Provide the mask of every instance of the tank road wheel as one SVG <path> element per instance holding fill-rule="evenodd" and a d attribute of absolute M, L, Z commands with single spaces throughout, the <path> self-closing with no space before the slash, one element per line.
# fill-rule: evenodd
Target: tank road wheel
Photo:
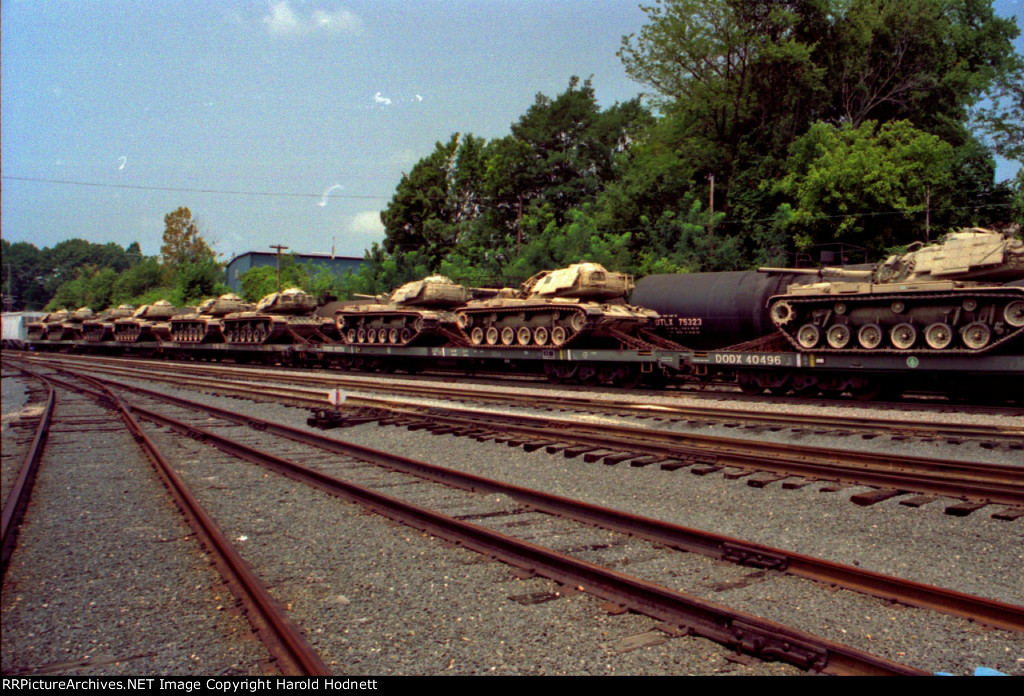
<path fill-rule="evenodd" d="M 533 332 L 533 339 L 536 345 L 543 346 L 547 344 L 549 336 L 548 328 L 544 327 L 536 327 Z"/>
<path fill-rule="evenodd" d="M 991 331 L 987 324 L 980 322 L 973 322 L 962 329 L 962 338 L 965 345 L 972 350 L 979 350 L 988 345 L 991 337 Z"/>
<path fill-rule="evenodd" d="M 1016 300 L 1009 303 L 1003 310 L 1004 319 L 1008 325 L 1017 328 L 1024 327 L 1024 301 L 1020 300 Z"/>
<path fill-rule="evenodd" d="M 472 329 L 469 336 L 470 338 L 470 342 L 474 345 L 481 345 L 484 341 L 484 331 L 481 327 L 477 326 Z"/>
<path fill-rule="evenodd" d="M 377 331 L 371 328 L 367 330 L 366 335 L 366 342 L 372 344 L 377 342 Z"/>
<path fill-rule="evenodd" d="M 774 303 L 770 310 L 770 316 L 773 322 L 776 326 L 781 327 L 789 323 L 794 318 L 795 313 L 790 303 L 784 300 Z"/>
<path fill-rule="evenodd" d="M 910 323 L 901 323 L 892 328 L 890 332 L 890 339 L 895 348 L 902 350 L 906 350 L 912 347 L 916 341 L 917 337 L 917 331 Z"/>
<path fill-rule="evenodd" d="M 516 332 L 516 340 L 519 345 L 526 346 L 530 344 L 532 337 L 532 331 L 527 326 L 521 326 Z"/>
<path fill-rule="evenodd" d="M 508 346 L 512 345 L 515 341 L 516 334 L 515 330 L 511 327 L 504 327 L 501 331 L 500 337 L 503 345 Z"/>
<path fill-rule="evenodd" d="M 828 329 L 826 333 L 826 340 L 830 347 L 837 349 L 843 349 L 848 345 L 852 335 L 848 326 L 844 324 L 835 324 Z"/>
<path fill-rule="evenodd" d="M 467 328 L 471 324 L 469 317 L 464 313 L 459 313 L 456 317 L 456 323 L 459 329 L 463 329 Z"/>
<path fill-rule="evenodd" d="M 367 343 L 367 333 L 365 328 L 359 328 L 357 334 L 357 343 Z"/>
<path fill-rule="evenodd" d="M 347 341 L 349 344 L 353 344 L 357 342 L 357 331 L 353 328 L 349 328 L 345 335 Z"/>
<path fill-rule="evenodd" d="M 413 331 L 406 327 L 400 330 L 399 335 L 399 342 L 402 344 L 406 344 L 410 342 L 413 337 Z"/>
<path fill-rule="evenodd" d="M 883 338 L 883 333 L 880 327 L 876 324 L 868 324 L 860 328 L 858 335 L 858 342 L 864 349 L 872 350 L 880 346 Z"/>
<path fill-rule="evenodd" d="M 931 348 L 937 350 L 942 350 L 946 348 L 951 344 L 953 336 L 952 329 L 946 323 L 932 323 L 925 329 L 924 338 L 927 345 Z"/>
<path fill-rule="evenodd" d="M 586 321 L 585 315 L 581 312 L 574 312 L 570 319 L 570 325 L 574 332 L 575 333 L 582 331 L 585 325 Z"/>
<path fill-rule="evenodd" d="M 487 344 L 492 346 L 498 344 L 500 336 L 498 329 L 496 327 L 490 326 L 486 331 L 485 339 Z"/>
<path fill-rule="evenodd" d="M 796 336 L 798 342 L 801 347 L 808 349 L 815 347 L 818 343 L 821 336 L 821 332 L 819 328 L 812 324 L 806 324 L 799 329 Z"/>
<path fill-rule="evenodd" d="M 392 344 L 397 344 L 405 341 L 403 340 L 400 341 L 400 333 L 397 328 L 393 328 L 388 331 L 388 341 Z M 403 329 L 403 333 L 407 332 L 407 329 Z"/>
<path fill-rule="evenodd" d="M 551 341 L 554 346 L 558 347 L 564 345 L 568 339 L 568 335 L 566 329 L 561 326 L 555 326 L 551 331 Z"/>

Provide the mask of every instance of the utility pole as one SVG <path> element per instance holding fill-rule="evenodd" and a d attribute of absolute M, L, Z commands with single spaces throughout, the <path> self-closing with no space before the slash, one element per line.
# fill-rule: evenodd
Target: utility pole
<path fill-rule="evenodd" d="M 926 185 L 926 236 L 925 241 L 930 243 L 930 185 Z"/>
<path fill-rule="evenodd" d="M 280 274 L 280 259 L 281 251 L 284 250 L 289 249 L 289 247 L 281 245 L 270 245 L 270 248 L 277 250 L 277 291 L 280 292 L 281 283 Z"/>

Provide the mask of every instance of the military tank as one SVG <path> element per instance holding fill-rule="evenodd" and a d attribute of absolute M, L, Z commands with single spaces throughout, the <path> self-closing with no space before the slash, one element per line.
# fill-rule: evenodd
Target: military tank
<path fill-rule="evenodd" d="M 464 343 L 457 327 L 454 309 L 466 303 L 471 293 L 445 276 L 436 275 L 402 285 L 388 295 L 374 296 L 369 303 L 348 306 L 338 310 L 335 316 L 337 328 L 342 341 L 349 344 L 380 344 L 400 346 L 454 343 Z"/>
<path fill-rule="evenodd" d="M 83 323 L 93 318 L 94 314 L 93 310 L 88 306 L 84 306 L 68 313 L 64 322 L 55 327 L 48 329 L 48 333 L 50 340 L 81 340 L 83 337 Z"/>
<path fill-rule="evenodd" d="M 135 305 L 123 304 L 115 308 L 108 309 L 82 322 L 82 337 L 89 342 L 101 342 L 114 340 L 114 323 L 119 319 L 130 318 L 136 309 Z"/>
<path fill-rule="evenodd" d="M 63 333 L 63 325 L 67 320 L 70 314 L 67 309 L 61 309 L 49 313 L 38 321 L 30 322 L 26 325 L 26 331 L 27 339 L 31 341 L 52 340 L 58 340 Z"/>
<path fill-rule="evenodd" d="M 184 344 L 223 343 L 222 319 L 229 314 L 253 311 L 254 306 L 231 292 L 216 298 L 207 299 L 198 306 L 195 312 L 179 314 L 172 317 L 170 330 L 171 340 Z"/>
<path fill-rule="evenodd" d="M 142 306 L 133 312 L 130 317 L 121 318 L 114 321 L 114 337 L 117 342 L 126 343 L 134 343 L 152 341 L 170 341 L 170 321 L 173 316 L 180 313 L 194 311 L 190 308 L 177 308 L 170 302 L 166 300 L 160 300 L 154 303 Z"/>
<path fill-rule="evenodd" d="M 970 228 L 947 234 L 935 244 L 914 244 L 906 253 L 892 256 L 871 270 L 828 268 L 805 271 L 785 269 L 817 275 L 817 282 L 790 284 L 786 293 L 768 299 L 768 310 L 772 322 L 798 351 L 857 353 L 897 352 L 974 353 L 988 352 L 1024 334 L 1024 288 L 1017 282 L 1024 278 L 1024 242 L 984 228 Z"/>
<path fill-rule="evenodd" d="M 640 349 L 653 347 L 665 341 L 653 337 L 646 330 L 658 316 L 654 311 L 626 304 L 624 298 L 633 287 L 633 278 L 626 274 L 608 271 L 600 264 L 583 262 L 562 269 L 540 272 L 523 283 L 518 291 L 503 289 L 490 298 L 471 301 L 456 312 L 457 326 L 470 346 L 485 348 L 520 347 L 531 349 L 558 348 L 583 343 L 589 345 Z"/>
<path fill-rule="evenodd" d="M 299 288 L 291 288 L 264 296 L 253 310 L 237 312 L 226 315 L 222 320 L 222 331 L 226 342 L 233 344 L 301 343 L 326 341 L 325 331 L 332 331 L 334 323 L 331 319 L 318 317 L 313 314 L 317 304 L 315 299 Z"/>

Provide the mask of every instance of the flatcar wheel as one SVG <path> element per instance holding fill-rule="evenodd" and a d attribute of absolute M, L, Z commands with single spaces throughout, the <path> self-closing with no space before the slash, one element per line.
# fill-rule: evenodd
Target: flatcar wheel
<path fill-rule="evenodd" d="M 764 388 L 757 376 L 749 371 L 740 371 L 737 375 L 737 383 L 742 393 L 746 395 L 759 395 L 763 393 Z"/>
<path fill-rule="evenodd" d="M 492 326 L 487 329 L 485 337 L 487 345 L 497 345 L 500 338 L 500 334 L 497 328 Z"/>
<path fill-rule="evenodd" d="M 901 323 L 892 328 L 890 332 L 890 339 L 894 347 L 902 350 L 906 350 L 912 347 L 916 341 L 917 337 L 917 331 L 910 323 Z"/>
<path fill-rule="evenodd" d="M 1024 327 L 1024 301 L 1020 300 L 1016 300 L 1009 303 L 1005 308 L 1003 313 L 1006 323 L 1014 328 Z"/>
<path fill-rule="evenodd" d="M 624 389 L 632 389 L 639 385 L 643 376 L 638 365 L 624 365 L 620 370 L 618 378 L 618 386 Z"/>
<path fill-rule="evenodd" d="M 538 327 L 533 330 L 533 339 L 535 344 L 539 346 L 543 346 L 547 344 L 549 337 L 549 330 L 545 327 Z"/>
<path fill-rule="evenodd" d="M 877 348 L 882 343 L 883 333 L 880 327 L 876 324 L 867 324 L 860 329 L 858 333 L 858 341 L 861 347 L 870 350 Z"/>
<path fill-rule="evenodd" d="M 980 322 L 973 322 L 965 327 L 962 331 L 962 338 L 965 345 L 972 350 L 979 350 L 988 345 L 991 337 L 991 331 L 987 324 Z"/>
<path fill-rule="evenodd" d="M 522 325 L 516 332 L 516 340 L 518 344 L 524 346 L 529 345 L 532 339 L 532 332 L 530 328 Z"/>
<path fill-rule="evenodd" d="M 481 345 L 484 341 L 485 334 L 483 329 L 479 326 L 473 328 L 470 333 L 470 342 L 474 345 Z"/>
<path fill-rule="evenodd" d="M 556 346 L 561 346 L 565 344 L 568 338 L 567 332 L 565 328 L 561 326 L 556 326 L 551 331 L 551 343 Z"/>
<path fill-rule="evenodd" d="M 848 326 L 844 324 L 835 324 L 828 329 L 826 333 L 826 340 L 830 347 L 837 349 L 843 349 L 848 345 L 852 335 Z"/>
<path fill-rule="evenodd" d="M 796 336 L 798 344 L 805 349 L 809 349 L 815 347 L 819 342 L 821 335 L 820 329 L 816 326 L 812 324 L 806 324 L 799 329 Z"/>
<path fill-rule="evenodd" d="M 579 367 L 577 374 L 580 382 L 586 386 L 594 386 L 598 383 L 599 377 L 598 370 L 595 365 L 585 364 Z"/>
<path fill-rule="evenodd" d="M 953 333 L 949 325 L 940 322 L 931 324 L 925 329 L 924 338 L 927 345 L 931 348 L 937 350 L 942 350 L 946 348 L 952 343 Z"/>
<path fill-rule="evenodd" d="M 555 363 L 547 362 L 544 365 L 544 371 L 549 383 L 556 385 L 563 383 L 563 379 L 559 373 L 558 367 Z"/>

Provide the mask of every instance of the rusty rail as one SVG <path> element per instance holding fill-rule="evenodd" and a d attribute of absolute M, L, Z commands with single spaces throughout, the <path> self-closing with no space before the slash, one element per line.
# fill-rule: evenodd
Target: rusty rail
<path fill-rule="evenodd" d="M 48 438 L 50 425 L 55 407 L 56 397 L 55 389 L 42 376 L 19 367 L 26 374 L 42 381 L 46 384 L 48 393 L 46 405 L 39 423 L 29 451 L 24 459 L 16 480 L 4 504 L 2 512 L 2 566 L 0 576 L 5 576 L 10 558 L 16 545 L 18 530 L 29 502 L 44 448 Z"/>
<path fill-rule="evenodd" d="M 149 458 L 179 509 L 203 546 L 209 550 L 214 563 L 232 592 L 241 603 L 249 620 L 274 659 L 278 669 L 286 676 L 326 676 L 331 672 L 242 557 L 215 523 L 144 431 L 125 404 L 104 385 L 97 380 L 81 375 L 75 375 L 80 379 L 93 384 L 100 392 L 59 380 L 51 380 L 56 384 L 91 396 L 119 412 L 129 431 Z"/>

